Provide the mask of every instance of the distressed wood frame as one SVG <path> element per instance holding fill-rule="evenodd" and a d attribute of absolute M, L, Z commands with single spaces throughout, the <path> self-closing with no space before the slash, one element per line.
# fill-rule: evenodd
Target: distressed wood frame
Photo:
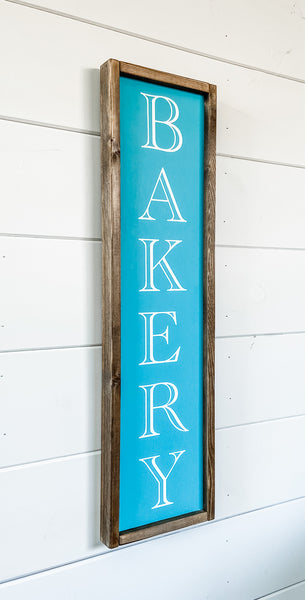
<path fill-rule="evenodd" d="M 103 270 L 102 279 L 103 289 L 102 312 L 102 439 L 101 468 L 101 540 L 110 548 L 136 541 L 206 521 L 214 518 L 215 491 L 214 424 L 215 417 L 214 404 L 215 288 L 214 264 L 215 244 L 215 185 L 216 163 L 216 86 L 211 84 L 111 59 L 101 66 L 101 159 L 102 181 L 102 234 Z M 168 86 L 201 93 L 205 99 L 204 170 L 204 281 L 203 384 L 204 424 L 203 428 L 204 468 L 204 510 L 170 519 L 121 533 L 119 531 L 120 426 L 121 327 L 120 214 L 120 74 Z"/>

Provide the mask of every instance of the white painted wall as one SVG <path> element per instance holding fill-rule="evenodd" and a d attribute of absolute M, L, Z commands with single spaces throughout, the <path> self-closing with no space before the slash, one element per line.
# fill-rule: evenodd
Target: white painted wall
<path fill-rule="evenodd" d="M 305 208 L 304 199 L 305 183 L 305 6 L 302 0 L 188 0 L 122 1 L 39 0 L 27 6 L 27 2 L 0 0 L 0 276 L 0 600 L 122 600 L 259 600 L 303 600 L 305 593 Z M 101 338 L 100 324 L 101 278 L 99 132 L 99 64 L 112 57 L 218 84 L 217 176 L 216 439 L 216 521 L 110 552 L 99 541 L 99 505 Z"/>

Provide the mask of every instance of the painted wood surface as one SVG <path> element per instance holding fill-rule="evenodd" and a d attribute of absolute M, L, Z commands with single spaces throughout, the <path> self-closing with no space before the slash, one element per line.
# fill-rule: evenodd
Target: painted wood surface
<path fill-rule="evenodd" d="M 36 463 L 20 467 L 4 468 L 0 470 L 1 497 L 0 502 L 0 526 L 2 538 L 6 540 L 5 551 L 1 564 L 1 581 L 80 559 L 104 551 L 99 542 L 99 482 L 100 452 L 78 456 Z M 272 422 L 218 431 L 216 437 L 216 520 L 305 496 L 305 447 L 304 432 L 305 416 L 294 419 Z M 208 543 L 204 532 L 201 542 L 204 546 Z M 283 444 L 283 439 L 288 439 L 290 444 Z M 298 560 L 297 546 L 294 558 Z M 130 555 L 126 559 L 127 565 L 130 560 Z M 272 510 L 268 516 L 272 520 Z M 141 589 L 138 581 L 136 589 Z"/>
<path fill-rule="evenodd" d="M 92 451 L 100 448 L 100 389 L 101 383 L 100 370 L 101 348 L 81 348 L 75 349 L 9 353 L 0 353 L 0 385 L 2 401 L 0 411 L 0 448 L 1 466 L 8 466 L 28 462 L 55 458 L 69 454 Z M 229 427 L 254 422 L 300 415 L 305 413 L 303 368 L 305 357 L 305 335 L 270 336 L 226 339 L 216 340 L 216 428 Z M 16 414 L 21 416 L 16 420 Z"/>
<path fill-rule="evenodd" d="M 100 414 L 101 378 L 101 348 L 78 348 L 72 349 L 9 353 L 0 353 L 0 463 L 1 467 L 41 460 L 100 449 Z"/>
<path fill-rule="evenodd" d="M 0 581 L 37 571 L 80 559 L 90 555 L 100 553 L 102 547 L 99 541 L 99 508 L 100 452 L 86 455 L 59 459 L 55 461 L 47 461 L 21 467 L 15 467 L 0 470 L 1 497 L 0 502 L 1 558 L 0 567 Z M 2 540 L 6 540 L 5 547 Z"/>
<path fill-rule="evenodd" d="M 0 241 L 0 263 L 3 291 L 0 301 L 1 312 L 0 345 L 2 351 L 64 346 L 101 344 L 100 304 L 101 286 L 100 280 L 101 266 L 101 243 L 95 242 L 2 237 Z M 235 248 L 216 248 L 216 282 L 220 293 L 216 294 L 216 336 L 300 332 L 305 330 L 304 304 L 305 298 L 305 287 L 299 275 L 305 268 L 305 254 L 297 251 Z M 20 293 L 24 299 L 20 303 Z"/>
<path fill-rule="evenodd" d="M 0 68 L 0 78 L 6 82 L 0 101 L 0 114 L 98 132 L 99 128 L 99 65 L 111 57 L 146 66 L 213 83 L 218 86 L 218 108 L 219 114 L 217 134 L 218 152 L 243 156 L 258 157 L 265 160 L 305 165 L 304 138 L 305 128 L 304 115 L 305 89 L 303 85 L 294 81 L 253 71 L 170 48 L 165 51 L 163 47 L 132 37 L 88 25 L 4 1 L 1 5 L 1 22 L 6 24 L 0 39 L 0 52 L 10 55 L 10 61 L 2 61 Z M 284 106 L 293 106 L 293 110 L 283 111 Z M 67 38 L 69 38 L 69 51 L 67 51 Z M 11 75 L 18 72 L 18 78 Z M 20 43 L 23 51 L 19 52 Z"/>
<path fill-rule="evenodd" d="M 303 600 L 305 593 L 305 582 L 300 583 L 295 585 L 288 588 L 267 596 L 263 596 L 265 597 L 261 600 Z"/>
<path fill-rule="evenodd" d="M 216 427 L 232 427 L 242 424 L 305 414 L 305 386 L 304 375 L 305 353 L 305 335 L 301 334 L 294 335 L 256 336 L 241 338 L 216 339 Z"/>
<path fill-rule="evenodd" d="M 148 537 L 187 525 L 187 517 L 174 524 L 164 523 L 139 532 L 139 526 L 206 509 L 210 518 L 214 516 L 214 251 L 215 183 L 216 97 L 216 87 L 132 65 L 109 60 L 101 68 L 102 173 L 103 251 L 103 366 L 104 379 L 102 405 L 102 470 L 101 539 L 110 547 Z M 188 182 L 187 188 L 200 204 L 200 182 L 203 176 L 203 142 L 204 146 L 204 210 L 195 210 L 197 217 L 200 212 L 204 223 L 204 282 L 206 307 L 204 321 L 208 323 L 204 331 L 205 344 L 208 351 L 204 366 L 204 375 L 207 423 L 204 439 L 208 451 L 205 465 L 194 435 L 186 442 L 181 441 L 181 431 L 172 443 L 187 444 L 185 449 L 174 454 L 179 456 L 185 452 L 187 456 L 179 470 L 174 471 L 174 484 L 177 488 L 176 472 L 190 490 L 188 495 L 180 495 L 174 503 L 165 500 L 162 516 L 151 513 L 149 497 L 153 495 L 153 481 L 147 481 L 138 461 L 142 462 L 143 439 L 136 448 L 138 421 L 134 432 L 135 420 L 132 407 L 127 408 L 126 402 L 132 391 L 133 355 L 137 356 L 137 346 L 132 347 L 134 334 L 140 343 L 143 332 L 138 319 L 133 322 L 134 311 L 128 312 L 137 302 L 134 296 L 134 271 L 127 256 L 134 256 L 133 262 L 138 262 L 143 256 L 129 250 L 132 236 L 125 234 L 137 220 L 141 201 L 137 195 L 139 184 L 144 185 L 143 175 L 133 173 L 133 164 L 142 165 L 145 178 L 158 167 L 159 159 L 142 152 L 137 130 L 128 127 L 129 119 L 135 124 L 135 114 L 141 110 L 143 119 L 146 115 L 145 103 L 134 112 L 131 107 L 136 104 L 144 84 L 144 89 L 159 94 L 165 89 L 172 99 L 167 101 L 181 114 L 183 135 L 177 127 L 182 153 L 177 164 L 178 187 Z M 190 206 L 186 202 L 184 210 L 185 220 L 180 216 L 172 220 L 193 223 L 189 243 L 195 238 L 195 247 L 203 236 Z M 195 87 L 208 92 L 205 102 L 193 93 L 179 89 L 160 88 L 160 81 L 169 85 Z M 195 185 L 186 175 L 194 165 L 187 161 L 191 146 L 199 152 L 199 164 L 194 167 Z M 186 465 L 190 459 L 190 452 L 196 462 L 197 480 L 194 488 L 188 479 L 191 464 Z M 195 409 L 196 420 L 190 406 L 184 418 L 192 421 L 194 432 L 200 420 L 200 403 Z M 200 124 L 205 114 L 205 133 L 204 140 L 192 126 L 193 113 Z M 202 344 L 195 342 L 197 332 L 192 330 L 193 321 L 190 317 L 187 326 L 197 347 L 192 366 Z M 206 519 L 206 514 L 190 516 L 190 525 Z M 137 75 L 147 83 L 119 77 L 120 72 L 126 75 Z M 180 381 L 179 388 L 184 385 L 179 369 L 174 371 L 176 380 Z M 161 434 L 163 453 L 171 449 Z M 165 136 L 165 149 L 172 144 L 172 136 Z M 136 237 L 143 237 L 146 227 L 141 225 Z M 146 301 L 143 296 L 138 307 L 140 311 L 145 309 Z M 185 373 L 190 366 L 187 356 L 182 367 Z M 133 508 L 139 497 L 143 500 L 134 514 Z M 203 471 L 206 488 L 204 493 L 200 485 Z M 193 351 L 185 338 L 186 355 Z M 193 392 L 203 393 L 196 380 Z M 167 168 L 174 165 L 163 157 L 163 165 Z M 187 171 L 181 181 L 181 168 L 187 164 Z M 135 536 L 127 531 L 137 526 Z M 198 302 L 191 295 L 192 305 L 197 306 Z M 149 186 L 142 194 L 150 194 Z M 125 533 L 118 539 L 119 529 Z M 121 163 L 116 159 L 121 151 Z M 117 520 L 120 506 L 120 526 Z M 119 112 L 122 127 L 119 131 Z M 192 285 L 187 282 L 187 288 L 192 290 Z M 121 168 L 121 188 L 119 182 Z M 189 151 L 183 150 L 185 144 Z"/>
<path fill-rule="evenodd" d="M 1 168 L 0 189 L 1 233 L 23 235 L 86 237 L 100 239 L 101 235 L 100 202 L 100 142 L 99 137 L 0 120 L 0 146 Z M 294 215 L 303 213 L 303 192 L 305 185 L 305 169 L 287 168 L 281 166 L 217 156 L 217 194 L 216 235 L 218 244 L 230 244 L 275 247 L 305 248 L 305 234 L 302 219 L 296 219 Z"/>
<path fill-rule="evenodd" d="M 120 416 L 121 384 L 121 243 L 120 228 L 121 224 L 120 181 L 120 89 L 119 75 L 120 69 L 118 61 L 110 60 L 101 67 L 101 120 L 102 124 L 101 139 L 102 203 L 102 232 L 103 244 L 102 283 L 103 287 L 102 304 L 102 342 L 103 346 L 102 363 L 103 382 L 102 389 L 102 425 L 101 495 L 100 510 L 100 537 L 110 549 L 119 545 L 119 488 L 120 466 Z"/>
<path fill-rule="evenodd" d="M 1 168 L 0 189 L 1 233 L 47 236 L 65 236 L 95 238 L 101 239 L 100 204 L 100 141 L 98 136 L 82 135 L 76 133 L 0 120 L 0 154 Z"/>
<path fill-rule="evenodd" d="M 217 248 L 216 259 L 216 279 L 219 293 L 216 292 L 216 336 L 224 336 L 250 334 L 305 331 L 305 314 L 304 310 L 305 296 L 305 288 L 304 279 L 300 275 L 305 269 L 305 253 L 296 251 L 232 248 Z"/>
<path fill-rule="evenodd" d="M 0 267 L 2 287 L 0 302 L 0 351 L 59 346 L 72 346 L 100 344 L 101 340 L 101 244 L 96 242 L 0 237 Z"/>
<path fill-rule="evenodd" d="M 305 230 L 303 226 L 303 220 L 295 217 L 303 214 L 304 206 L 305 169 L 289 168 L 277 165 L 228 158 L 219 156 L 217 160 L 217 217 L 216 221 L 217 243 L 221 244 L 270 247 L 305 248 Z"/>
<path fill-rule="evenodd" d="M 219 430 L 216 434 L 216 518 L 222 518 L 278 503 L 294 498 L 305 496 L 305 441 L 304 437 L 305 417 L 298 417 L 285 420 L 274 421 Z"/>
<path fill-rule="evenodd" d="M 302 42 L 305 36 L 304 8 L 301 2 L 292 3 L 286 0 L 279 3 L 275 0 L 269 1 L 267 5 L 263 0 L 253 3 L 246 3 L 241 0 L 235 0 L 229 4 L 224 0 L 217 0 L 212 3 L 207 0 L 199 2 L 192 0 L 187 4 L 181 1 L 170 0 L 165 3 L 160 0 L 156 0 L 153 4 L 136 0 L 129 2 L 127 11 L 123 1 L 119 0 L 109 3 L 101 3 L 97 0 L 87 0 L 86 4 L 71 0 L 35 0 L 34 5 L 92 21 L 98 24 L 105 25 L 162 41 L 219 57 L 227 61 L 233 61 L 291 76 L 305 79 L 304 62 L 304 46 Z"/>
<path fill-rule="evenodd" d="M 172 597 L 182 600 L 189 596 L 194 600 L 222 600 L 226 598 L 241 598 L 251 600 L 260 598 L 265 594 L 304 579 L 305 573 L 304 565 L 305 539 L 304 517 L 305 499 L 219 522 L 210 522 L 204 525 L 126 548 L 120 549 L 107 554 L 3 585 L 1 589 L 1 600 L 50 600 L 56 597 L 80 600 L 88 596 L 93 600 L 100 599 L 101 595 L 109 600 L 124 598 L 127 590 L 133 600 L 142 600 L 144 589 L 147 600 L 154 600 L 157 596 L 161 600 Z M 77 530 L 70 540 L 74 555 L 81 538 L 79 530 L 82 524 L 76 521 Z M 42 548 L 51 555 L 53 543 L 52 537 L 48 536 Z M 69 545 L 65 527 L 58 530 L 63 546 Z M 302 598 L 286 595 L 282 600 L 298 600 Z M 240 564 L 247 565 L 241 572 Z M 151 577 L 152 569 L 158 576 Z M 64 547 L 60 552 L 67 554 Z M 176 575 L 169 577 L 169 573 Z"/>
<path fill-rule="evenodd" d="M 251 512 L 87 560 L 88 556 L 106 550 L 98 542 L 99 454 L 89 454 L 97 447 L 99 423 L 92 423 L 100 370 L 96 356 L 100 348 L 54 350 L 0 354 L 1 420 L 0 433 L 11 433 L 0 438 L 7 465 L 36 460 L 37 464 L 1 470 L 0 475 L 0 563 L 2 580 L 80 560 L 76 563 L 3 585 L 0 589 L 1 600 L 71 599 L 113 597 L 144 598 L 167 597 L 222 600 L 229 597 L 255 600 L 304 579 L 304 500 L 293 500 L 293 495 L 304 495 L 304 418 L 291 418 L 303 412 L 303 335 L 217 339 L 217 425 L 225 428 L 217 431 L 218 515 L 247 510 Z M 220 62 L 9 2 L 1 2 L 0 43 L 2 50 L 0 116 L 99 132 L 99 65 L 111 56 L 219 84 L 218 152 L 304 166 L 304 87 L 300 83 Z M 218 330 L 221 335 L 236 335 L 265 332 L 304 331 L 303 253 L 279 248 L 304 248 L 303 170 L 218 157 L 217 244 L 272 246 L 278 250 L 218 249 Z M 1 233 L 99 238 L 98 159 L 98 137 L 8 122 L 1 130 Z M 8 252 L 0 252 L 2 318 L 9 329 L 0 328 L 4 349 L 100 343 L 100 317 L 95 315 L 100 278 L 100 245 L 88 242 L 51 240 L 2 240 L 14 261 L 4 266 Z M 107 5 L 88 0 L 77 8 L 85 18 L 99 19 L 96 8 L 115 20 L 114 27 L 139 27 L 139 35 L 159 35 L 172 42 L 199 44 L 198 50 L 297 77 L 304 73 L 302 8 L 299 2 L 234 2 L 238 15 L 220 0 L 208 5 L 209 20 L 194 18 L 194 9 L 202 16 L 206 3 L 192 3 L 191 26 L 184 26 L 188 19 L 184 6 L 179 5 L 174 28 L 160 22 L 158 10 L 147 18 L 147 10 L 133 13 L 125 3 Z M 272 594 L 275 600 L 303 600 L 304 584 Z M 63 0 L 58 10 L 77 10 L 73 1 Z M 288 419 L 239 427 L 235 425 L 283 417 Z M 285 502 L 265 510 L 254 510 L 263 503 Z M 90 452 L 82 456 L 50 460 L 68 453 Z M 159 576 L 146 586 L 153 564 Z M 171 17 L 171 0 L 161 9 Z M 83 360 L 72 358 L 73 352 L 83 354 Z M 24 199 L 19 196 L 23 180 Z"/>

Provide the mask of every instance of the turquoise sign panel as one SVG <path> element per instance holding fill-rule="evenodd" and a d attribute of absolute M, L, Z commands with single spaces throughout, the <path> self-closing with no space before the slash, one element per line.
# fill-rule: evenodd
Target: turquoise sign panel
<path fill-rule="evenodd" d="M 121 183 L 121 436 L 120 459 L 120 532 L 204 509 L 203 488 L 203 210 L 204 97 L 199 94 L 122 76 L 120 82 Z"/>

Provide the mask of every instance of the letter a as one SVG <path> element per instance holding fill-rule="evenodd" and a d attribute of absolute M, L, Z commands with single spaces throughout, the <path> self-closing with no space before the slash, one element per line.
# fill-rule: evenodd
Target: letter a
<path fill-rule="evenodd" d="M 170 209 L 172 216 L 171 218 L 167 219 L 167 221 L 176 222 L 186 222 L 186 220 L 182 217 L 177 205 L 175 198 L 170 185 L 166 174 L 164 168 L 162 168 L 159 175 L 147 207 L 143 215 L 138 219 L 145 220 L 157 220 L 149 214 L 150 206 L 152 202 L 158 202 L 167 203 Z"/>
<path fill-rule="evenodd" d="M 160 455 L 139 459 L 139 461 L 144 463 L 147 467 L 157 482 L 158 486 L 158 500 L 156 504 L 151 508 L 153 509 L 166 506 L 174 503 L 167 499 L 167 480 L 170 474 L 178 461 L 180 457 L 186 450 L 181 450 L 183 451 L 169 452 L 170 455 L 174 456 L 174 462 L 172 466 L 168 472 L 166 477 L 162 472 L 156 463 L 156 459 L 160 457 Z"/>
<path fill-rule="evenodd" d="M 154 149 L 166 152 L 176 152 L 181 148 L 183 140 L 180 129 L 174 124 L 177 120 L 179 116 L 179 109 L 177 104 L 170 97 L 152 95 L 141 92 L 141 94 L 145 97 L 147 105 L 147 143 L 141 147 Z M 165 148 L 158 145 L 156 139 L 156 126 L 157 122 L 161 126 L 170 128 L 173 142 L 169 148 Z M 166 120 L 160 120 L 156 119 L 156 103 L 161 101 L 168 103 L 170 110 L 170 117 Z"/>

